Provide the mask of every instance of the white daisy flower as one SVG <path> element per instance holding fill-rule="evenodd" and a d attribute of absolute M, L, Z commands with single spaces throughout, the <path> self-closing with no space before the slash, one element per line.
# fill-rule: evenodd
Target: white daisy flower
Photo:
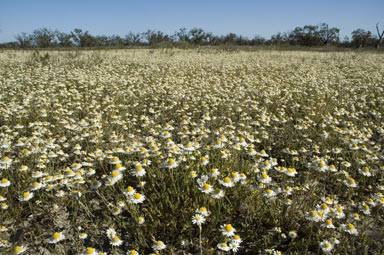
<path fill-rule="evenodd" d="M 205 221 L 206 220 L 204 216 L 200 214 L 195 214 L 197 215 L 192 216 L 192 223 L 196 225 L 201 226 L 201 223 L 202 225 Z"/>
<path fill-rule="evenodd" d="M 48 243 L 55 244 L 61 241 L 62 240 L 66 239 L 65 238 L 64 234 L 61 232 L 56 232 L 49 238 Z"/>
<path fill-rule="evenodd" d="M 334 247 L 334 244 L 331 242 L 327 240 L 322 240 L 324 241 L 320 242 L 320 246 L 323 252 L 326 253 L 330 253 Z"/>
<path fill-rule="evenodd" d="M 357 230 L 353 224 L 341 224 L 341 228 L 343 231 L 348 233 L 352 235 L 358 235 L 358 231 Z"/>
<path fill-rule="evenodd" d="M 19 196 L 19 201 L 27 201 L 33 198 L 34 194 L 33 192 L 24 192 L 22 196 Z"/>
<path fill-rule="evenodd" d="M 236 231 L 232 226 L 231 224 L 225 224 L 221 226 L 220 230 L 222 233 L 224 235 L 229 237 L 234 236 L 235 231 Z"/>
<path fill-rule="evenodd" d="M 139 193 L 136 193 L 130 197 L 130 202 L 136 204 L 142 203 L 145 200 L 145 196 L 144 195 Z"/>
<path fill-rule="evenodd" d="M 223 251 L 230 251 L 232 248 L 231 244 L 228 245 L 227 242 L 222 242 L 224 243 L 219 243 L 217 246 L 217 248 Z"/>
<path fill-rule="evenodd" d="M 161 241 L 157 241 L 152 245 L 152 249 L 156 250 L 154 251 L 159 251 L 165 249 L 166 247 L 166 245 Z"/>

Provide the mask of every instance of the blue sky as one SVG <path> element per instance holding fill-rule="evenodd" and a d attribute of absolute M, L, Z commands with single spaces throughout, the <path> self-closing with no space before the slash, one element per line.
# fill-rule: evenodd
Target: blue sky
<path fill-rule="evenodd" d="M 251 38 L 256 35 L 260 35 L 268 39 L 271 35 L 281 32 L 287 32 L 298 26 L 303 26 L 307 24 L 315 25 L 324 22 L 341 29 L 341 39 L 357 28 L 362 28 L 376 33 L 374 25 L 378 22 L 384 28 L 384 0 L 324 0 L 320 1 L 302 0 L 235 0 L 231 1 L 223 0 L 196 0 L 192 1 L 174 0 L 112 0 L 108 1 L 92 0 L 0 0 L 0 42 L 13 41 L 16 34 L 23 32 L 30 33 L 35 29 L 44 27 L 65 32 L 69 32 L 76 28 L 87 30 L 94 35 L 110 35 L 115 34 L 123 36 L 130 31 L 137 32 L 143 32 L 149 29 L 159 30 L 171 35 L 181 27 L 187 28 L 200 27 L 217 35 L 223 35 L 232 32 Z"/>

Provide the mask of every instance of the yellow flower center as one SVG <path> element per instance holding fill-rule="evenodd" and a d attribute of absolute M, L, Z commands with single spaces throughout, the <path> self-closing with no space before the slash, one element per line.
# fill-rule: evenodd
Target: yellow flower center
<path fill-rule="evenodd" d="M 117 171 L 112 171 L 112 174 L 111 174 L 113 178 L 116 178 L 119 174 L 119 172 Z"/>
<path fill-rule="evenodd" d="M 171 157 L 168 161 L 169 166 L 170 165 L 173 165 L 175 162 L 176 161 L 172 158 Z"/>
<path fill-rule="evenodd" d="M 134 250 L 131 250 L 130 253 L 132 255 L 136 255 L 138 253 Z"/>
<path fill-rule="evenodd" d="M 201 160 L 201 162 L 206 162 L 208 160 L 204 157 L 202 157 Z"/>
<path fill-rule="evenodd" d="M 23 196 L 24 198 L 28 198 L 30 195 L 30 193 L 29 192 L 25 192 L 24 194 L 23 192 Z"/>
<path fill-rule="evenodd" d="M 127 190 L 128 192 L 132 192 L 133 191 L 133 187 L 129 186 L 128 185 Z"/>
<path fill-rule="evenodd" d="M 113 242 L 116 242 L 114 243 L 119 242 L 120 239 L 116 236 L 113 238 Z"/>
<path fill-rule="evenodd" d="M 60 239 L 61 234 L 57 232 L 55 232 L 52 237 L 53 237 L 54 240 L 58 239 L 59 237 Z"/>
<path fill-rule="evenodd" d="M 331 219 L 327 219 L 326 222 L 327 225 L 331 225 L 332 224 L 332 220 Z"/>
<path fill-rule="evenodd" d="M 143 167 L 140 165 L 138 165 L 135 167 L 137 172 L 138 172 L 142 171 Z"/>
<path fill-rule="evenodd" d="M 95 251 L 95 249 L 90 247 L 88 247 L 86 251 L 86 254 L 93 254 Z"/>
<path fill-rule="evenodd" d="M 0 181 L 5 184 L 6 183 L 8 182 L 8 179 L 4 178 Z"/>
<path fill-rule="evenodd" d="M 233 228 L 232 227 L 230 224 L 228 224 L 225 226 L 225 230 L 228 232 L 231 232 Z"/>
<path fill-rule="evenodd" d="M 227 247 L 228 246 L 227 243 L 222 243 L 223 248 L 224 247 Z"/>
<path fill-rule="evenodd" d="M 22 249 L 22 247 L 20 246 L 16 246 L 15 248 L 15 252 L 20 252 Z"/>
<path fill-rule="evenodd" d="M 228 177 L 225 177 L 224 180 L 225 183 L 230 183 L 231 181 L 232 180 Z"/>
<path fill-rule="evenodd" d="M 356 228 L 351 224 L 347 224 L 347 228 L 350 230 L 354 230 Z"/>
<path fill-rule="evenodd" d="M 268 177 L 269 176 L 265 173 L 262 174 L 262 179 L 267 179 Z"/>
<path fill-rule="evenodd" d="M 165 244 L 161 241 L 157 241 L 156 244 L 158 246 L 163 246 Z"/>
<path fill-rule="evenodd" d="M 329 248 L 331 246 L 330 243 L 326 242 L 325 244 L 324 242 L 324 247 L 327 248 Z"/>
<path fill-rule="evenodd" d="M 209 190 L 210 189 L 210 185 L 208 184 L 204 184 L 203 187 L 205 190 Z"/>
<path fill-rule="evenodd" d="M 141 198 L 141 194 L 140 193 L 136 193 L 134 196 L 135 199 L 140 199 Z"/>

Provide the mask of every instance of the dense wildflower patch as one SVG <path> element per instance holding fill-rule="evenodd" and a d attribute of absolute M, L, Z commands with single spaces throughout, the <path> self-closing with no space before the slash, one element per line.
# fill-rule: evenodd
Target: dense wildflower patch
<path fill-rule="evenodd" d="M 0 66 L 0 225 L 0 251 L 4 253 L 25 254 L 213 254 L 237 253 L 242 254 L 335 254 L 365 251 L 374 254 L 383 249 L 384 227 L 384 62 L 381 55 L 370 53 L 326 53 L 266 51 L 256 52 L 221 52 L 210 50 L 123 50 L 91 52 L 52 52 L 48 63 L 31 59 L 28 52 L 2 52 Z"/>

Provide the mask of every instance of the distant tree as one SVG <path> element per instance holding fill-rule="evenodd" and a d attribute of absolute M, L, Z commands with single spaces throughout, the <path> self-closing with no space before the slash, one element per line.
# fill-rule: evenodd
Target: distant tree
<path fill-rule="evenodd" d="M 76 28 L 73 32 L 71 32 L 72 37 L 77 46 L 82 47 L 91 47 L 98 46 L 98 39 L 90 34 L 89 33 L 88 31 L 83 32 L 81 29 Z"/>
<path fill-rule="evenodd" d="M 318 28 L 317 36 L 323 45 L 330 44 L 335 44 L 339 43 L 340 40 L 339 35 L 340 29 L 336 28 L 337 27 L 329 28 L 328 24 L 324 23 L 321 23 Z"/>
<path fill-rule="evenodd" d="M 102 36 L 96 36 L 98 46 L 110 46 L 110 41 L 108 37 L 104 35 L 100 35 Z"/>
<path fill-rule="evenodd" d="M 15 38 L 20 48 L 31 48 L 33 45 L 33 37 L 24 32 L 21 33 L 15 36 Z"/>
<path fill-rule="evenodd" d="M 287 34 L 285 33 L 283 34 L 279 32 L 278 34 L 274 35 L 271 36 L 270 43 L 274 45 L 279 45 L 287 42 L 288 41 Z"/>
<path fill-rule="evenodd" d="M 253 45 L 262 45 L 266 43 L 266 39 L 263 37 L 259 35 L 255 35 L 253 39 L 252 39 L 250 43 Z"/>
<path fill-rule="evenodd" d="M 35 45 L 40 48 L 46 48 L 54 46 L 55 32 L 47 28 L 41 28 L 33 31 L 32 35 L 34 42 Z"/>
<path fill-rule="evenodd" d="M 176 41 L 183 42 L 183 41 L 185 42 L 189 42 L 190 40 L 189 36 L 186 30 L 186 28 L 180 28 L 179 31 L 175 32 L 174 37 Z"/>
<path fill-rule="evenodd" d="M 360 29 L 355 30 L 351 33 L 352 37 L 352 39 L 351 44 L 358 48 L 360 48 L 365 47 L 370 45 L 374 39 L 372 36 L 372 33 L 363 29 L 359 28 Z"/>
<path fill-rule="evenodd" d="M 59 47 L 71 47 L 73 46 L 72 37 L 72 36 L 73 35 L 62 32 L 60 32 L 56 31 L 56 36 Z"/>
<path fill-rule="evenodd" d="M 203 29 L 199 28 L 193 28 L 189 31 L 188 35 L 190 39 L 191 42 L 195 44 L 203 44 L 205 41 L 206 43 L 207 35 Z"/>
<path fill-rule="evenodd" d="M 140 45 L 141 43 L 141 39 L 142 37 L 140 33 L 129 32 L 125 37 L 125 44 L 128 45 Z"/>
<path fill-rule="evenodd" d="M 235 40 L 235 44 L 238 45 L 250 45 L 251 43 L 251 42 L 247 37 L 240 35 L 238 35 Z"/>
<path fill-rule="evenodd" d="M 341 46 L 346 47 L 350 47 L 351 46 L 351 42 L 349 37 L 347 36 L 346 35 L 341 43 Z"/>
<path fill-rule="evenodd" d="M 19 46 L 18 42 L 14 41 L 15 42 L 10 42 L 2 43 L 0 44 L 0 48 L 18 48 Z"/>
<path fill-rule="evenodd" d="M 237 40 L 237 35 L 234 33 L 230 33 L 228 34 L 224 37 L 223 42 L 225 44 L 236 44 Z"/>
<path fill-rule="evenodd" d="M 291 44 L 295 45 L 300 44 L 304 44 L 303 37 L 304 39 L 304 33 L 303 28 L 299 27 L 296 27 L 295 29 L 288 34 L 288 42 Z"/>
<path fill-rule="evenodd" d="M 304 26 L 303 32 L 301 40 L 301 44 L 307 46 L 315 46 L 320 44 L 320 42 L 318 34 L 318 26 L 312 25 L 308 25 Z"/>
<path fill-rule="evenodd" d="M 142 34 L 143 38 L 145 38 L 145 39 L 149 45 L 153 45 L 158 43 L 166 41 L 168 42 L 172 41 L 170 37 L 162 32 L 160 31 L 148 30 Z"/>
<path fill-rule="evenodd" d="M 81 37 L 83 33 L 82 29 L 76 28 L 71 32 L 71 38 L 72 36 L 73 40 L 78 47 L 80 45 Z"/>
<path fill-rule="evenodd" d="M 287 41 L 291 44 L 295 45 L 312 46 L 324 45 L 333 43 L 334 44 L 339 43 L 339 31 L 341 30 L 335 27 L 331 28 L 326 23 L 322 23 L 318 25 L 306 25 L 303 27 L 297 27 L 292 31 L 288 34 Z M 281 41 L 281 35 L 272 39 L 275 41 Z"/>
<path fill-rule="evenodd" d="M 207 44 L 210 45 L 217 45 L 221 43 L 221 39 L 217 36 L 210 32 L 206 32 L 208 33 L 205 33 L 205 39 L 204 39 Z"/>
<path fill-rule="evenodd" d="M 108 37 L 109 41 L 109 45 L 112 46 L 119 46 L 124 45 L 124 39 L 118 35 L 112 35 Z"/>
<path fill-rule="evenodd" d="M 375 46 L 378 50 L 380 46 L 380 45 L 382 42 L 384 34 L 384 28 L 380 33 L 379 27 L 377 22 L 376 26 L 377 34 L 378 38 L 377 36 L 377 41 Z"/>

